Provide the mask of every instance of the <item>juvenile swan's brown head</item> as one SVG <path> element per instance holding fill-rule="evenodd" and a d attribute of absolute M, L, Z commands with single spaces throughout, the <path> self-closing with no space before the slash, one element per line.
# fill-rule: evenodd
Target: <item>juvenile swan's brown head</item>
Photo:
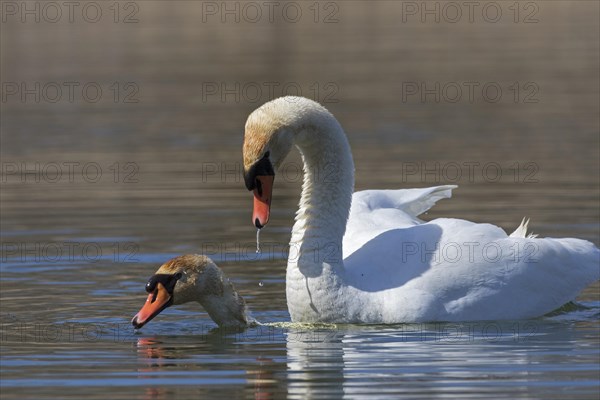
<path fill-rule="evenodd" d="M 195 301 L 200 302 L 215 322 L 220 325 L 246 325 L 247 321 L 245 303 L 242 297 L 238 295 L 233 286 L 211 259 L 202 255 L 183 255 L 172 259 L 163 264 L 148 281 L 145 288 L 149 295 L 144 305 L 132 320 L 132 325 L 138 330 L 169 306 Z"/>

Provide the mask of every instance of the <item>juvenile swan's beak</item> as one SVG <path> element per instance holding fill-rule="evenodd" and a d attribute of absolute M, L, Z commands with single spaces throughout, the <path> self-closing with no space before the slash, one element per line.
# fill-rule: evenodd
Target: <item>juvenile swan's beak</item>
<path fill-rule="evenodd" d="M 274 175 L 258 175 L 255 179 L 256 185 L 253 191 L 254 195 L 254 203 L 252 221 L 257 228 L 259 229 L 263 227 L 267 224 L 269 219 L 273 185 L 274 179 Z"/>
<path fill-rule="evenodd" d="M 138 313 L 132 318 L 132 325 L 138 330 L 166 308 L 170 306 L 172 302 L 172 297 L 162 283 L 157 283 L 155 289 L 149 293 L 148 297 L 145 303 Z"/>

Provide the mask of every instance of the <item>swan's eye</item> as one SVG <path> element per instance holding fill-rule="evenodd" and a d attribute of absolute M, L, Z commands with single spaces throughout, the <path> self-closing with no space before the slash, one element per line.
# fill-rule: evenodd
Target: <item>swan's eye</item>
<path fill-rule="evenodd" d="M 176 283 L 182 276 L 182 272 L 178 272 L 174 274 L 156 274 L 151 277 L 147 283 L 145 287 L 146 292 L 150 293 L 154 292 L 156 288 L 158 283 L 161 283 L 168 292 L 172 294 L 174 288 Z"/>
<path fill-rule="evenodd" d="M 267 151 L 262 158 L 253 164 L 248 170 L 244 172 L 244 181 L 246 186 L 248 190 L 255 190 L 257 182 L 256 177 L 259 176 L 274 176 L 275 174 L 273 167 L 269 158 L 270 154 L 270 151 Z"/>
<path fill-rule="evenodd" d="M 145 289 L 147 293 L 150 293 L 154 291 L 156 287 L 157 283 L 153 276 L 146 284 Z"/>

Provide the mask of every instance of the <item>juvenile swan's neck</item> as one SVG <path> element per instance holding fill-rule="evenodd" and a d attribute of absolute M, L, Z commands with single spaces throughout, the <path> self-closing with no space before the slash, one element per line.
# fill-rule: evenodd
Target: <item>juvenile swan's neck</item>
<path fill-rule="evenodd" d="M 343 282 L 342 240 L 345 232 L 352 197 L 354 182 L 354 166 L 349 144 L 340 124 L 327 110 L 316 103 L 310 102 L 311 107 L 302 107 L 299 120 L 295 124 L 294 141 L 300 152 L 304 163 L 304 179 L 301 198 L 291 238 L 287 274 L 287 287 L 288 303 L 293 320 L 307 320 L 307 313 L 322 314 L 324 305 L 314 304 L 313 299 L 328 299 Z"/>
<path fill-rule="evenodd" d="M 230 284 L 224 288 L 224 292 L 220 294 L 212 294 L 200 297 L 200 302 L 211 318 L 221 327 L 244 328 L 248 326 L 250 322 L 247 312 L 245 301 L 237 293 Z"/>

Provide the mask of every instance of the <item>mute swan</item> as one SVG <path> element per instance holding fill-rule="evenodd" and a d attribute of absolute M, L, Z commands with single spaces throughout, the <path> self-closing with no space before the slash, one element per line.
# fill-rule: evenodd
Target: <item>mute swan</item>
<path fill-rule="evenodd" d="M 600 278 L 599 251 L 592 243 L 577 239 L 534 238 L 526 235 L 527 225 L 525 221 L 509 236 L 499 227 L 456 219 L 437 219 L 426 223 L 416 218 L 441 199 L 451 197 L 452 186 L 397 190 L 367 190 L 352 194 L 354 182 L 354 165 L 349 144 L 342 128 L 334 116 L 318 103 L 302 97 L 282 97 L 266 103 L 251 113 L 246 122 L 243 149 L 245 187 L 254 192 L 253 224 L 260 230 L 269 220 L 274 173 L 294 144 L 300 152 L 305 166 L 301 198 L 292 231 L 286 277 L 286 293 L 289 312 L 293 322 L 384 323 L 517 319 L 541 316 L 574 299 L 580 291 Z"/>
<path fill-rule="evenodd" d="M 138 330 L 166 308 L 172 305 L 177 305 L 193 301 L 197 301 L 202 305 L 209 315 L 220 327 L 242 329 L 247 327 L 253 323 L 252 318 L 248 316 L 245 301 L 236 291 L 233 285 L 211 259 L 202 255 L 184 255 L 172 259 L 163 264 L 149 280 L 146 285 L 146 290 L 149 294 L 144 305 L 131 321 L 133 326 Z"/>

